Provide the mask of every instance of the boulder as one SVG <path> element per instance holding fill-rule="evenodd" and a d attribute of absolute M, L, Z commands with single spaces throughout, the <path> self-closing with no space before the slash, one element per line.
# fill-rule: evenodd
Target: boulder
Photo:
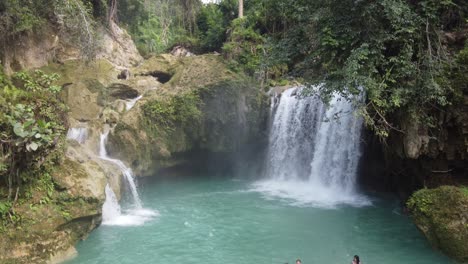
<path fill-rule="evenodd" d="M 441 186 L 435 189 L 422 189 L 413 194 L 407 203 L 409 209 L 416 225 L 423 233 L 434 247 L 440 250 L 449 256 L 463 263 L 468 263 L 468 187 Z"/>

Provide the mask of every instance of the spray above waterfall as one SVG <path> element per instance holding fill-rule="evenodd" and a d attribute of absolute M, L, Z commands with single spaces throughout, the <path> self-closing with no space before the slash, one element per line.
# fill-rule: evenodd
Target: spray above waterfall
<path fill-rule="evenodd" d="M 105 189 L 106 199 L 103 208 L 103 225 L 117 225 L 122 226 L 141 225 L 150 220 L 158 214 L 157 212 L 143 208 L 139 195 L 132 170 L 128 167 L 120 160 L 108 157 L 107 151 L 105 147 L 108 138 L 109 130 L 107 130 L 101 135 L 100 140 L 99 155 L 101 159 L 108 161 L 116 165 L 121 171 L 124 178 L 130 189 L 132 201 L 128 210 L 122 210 L 117 198 L 111 187 L 107 184 Z"/>
<path fill-rule="evenodd" d="M 309 205 L 323 207 L 333 207 L 339 204 L 348 204 L 356 206 L 368 205 L 369 201 L 363 196 L 358 194 L 356 188 L 356 182 L 358 163 L 361 156 L 360 141 L 362 126 L 362 120 L 354 114 L 354 107 L 351 103 L 338 95 L 334 95 L 328 108 L 318 96 L 299 98 L 295 95 L 301 92 L 301 88 L 293 88 L 283 92 L 279 100 L 272 108 L 272 122 L 269 134 L 269 146 L 266 161 L 266 180 L 255 183 L 255 189 L 270 196 L 291 199 L 298 205 Z"/>
<path fill-rule="evenodd" d="M 67 133 L 67 139 L 69 139 L 77 141 L 78 143 L 83 144 L 85 143 L 88 137 L 88 128 L 86 127 L 73 127 L 69 129 Z"/>

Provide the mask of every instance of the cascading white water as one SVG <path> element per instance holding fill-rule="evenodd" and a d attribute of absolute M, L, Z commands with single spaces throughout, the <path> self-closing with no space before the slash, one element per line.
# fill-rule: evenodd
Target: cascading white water
<path fill-rule="evenodd" d="M 361 156 L 360 141 L 362 126 L 362 119 L 353 114 L 354 109 L 351 103 L 337 95 L 333 96 L 330 107 L 326 106 L 318 96 L 299 98 L 295 95 L 301 92 L 301 88 L 294 88 L 284 91 L 278 103 L 272 108 L 272 123 L 269 136 L 269 146 L 266 163 L 266 180 L 255 183 L 255 189 L 266 194 L 283 198 L 293 199 L 297 204 L 327 207 L 333 207 L 339 204 L 366 205 L 370 202 L 363 196 L 358 194 L 356 190 L 356 179 L 358 163 Z"/>
<path fill-rule="evenodd" d="M 131 99 L 125 102 L 126 106 L 126 111 L 128 111 L 133 108 L 138 101 L 144 96 L 142 95 L 139 96 L 133 99 Z"/>
<path fill-rule="evenodd" d="M 108 183 L 105 188 L 105 191 L 106 199 L 103 205 L 102 211 L 103 221 L 104 223 L 108 223 L 113 221 L 115 219 L 119 218 L 121 215 L 121 208 L 118 202 L 118 200 L 114 192 L 110 187 Z"/>
<path fill-rule="evenodd" d="M 72 127 L 74 128 L 70 128 L 67 133 L 67 139 L 71 139 L 76 141 L 81 144 L 84 144 L 87 139 L 88 135 L 88 129 L 85 127 Z"/>
<path fill-rule="evenodd" d="M 134 179 L 133 173 L 131 169 L 125 166 L 125 165 L 121 160 L 115 159 L 108 157 L 105 145 L 108 137 L 109 131 L 104 132 L 106 133 L 101 134 L 100 141 L 100 147 L 99 152 L 100 158 L 111 162 L 117 165 L 120 169 L 130 188 L 133 200 L 133 204 L 135 208 L 139 209 L 143 206 L 141 206 L 141 201 L 139 197 L 136 185 Z"/>
<path fill-rule="evenodd" d="M 109 132 L 107 129 L 100 137 L 100 143 L 99 154 L 101 159 L 108 161 L 118 166 L 122 173 L 128 185 L 129 185 L 132 196 L 132 208 L 126 211 L 126 215 L 122 213 L 121 207 L 115 194 L 111 187 L 107 183 L 105 190 L 106 200 L 103 206 L 103 210 L 102 212 L 104 225 L 120 225 L 124 226 L 129 225 L 141 225 L 150 220 L 159 213 L 158 212 L 143 208 L 137 189 L 132 170 L 126 166 L 121 160 L 115 159 L 108 157 L 105 146 Z"/>

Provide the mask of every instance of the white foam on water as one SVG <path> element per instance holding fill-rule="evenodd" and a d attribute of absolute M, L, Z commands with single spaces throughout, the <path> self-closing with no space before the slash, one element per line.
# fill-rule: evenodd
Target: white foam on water
<path fill-rule="evenodd" d="M 159 212 L 157 211 L 141 208 L 143 209 L 134 209 L 125 211 L 119 215 L 116 215 L 109 219 L 103 220 L 102 224 L 108 226 L 141 226 L 159 216 Z"/>
<path fill-rule="evenodd" d="M 336 187 L 331 187 L 325 188 L 322 186 L 318 186 L 301 181 L 293 180 L 264 180 L 253 183 L 251 191 L 259 192 L 263 194 L 266 199 L 281 199 L 291 205 L 301 207 L 313 207 L 331 209 L 337 208 L 341 205 L 347 205 L 355 207 L 362 207 L 372 205 L 371 201 L 368 197 L 354 193 L 346 193 L 346 191 Z"/>
<path fill-rule="evenodd" d="M 334 95 L 328 108 L 318 96 L 313 96 L 298 98 L 297 94 L 301 93 L 301 87 L 285 90 L 272 108 L 272 122 L 269 134 L 269 144 L 266 162 L 266 179 L 253 184 L 253 190 L 263 193 L 266 197 L 292 200 L 294 205 L 333 208 L 341 204 L 345 204 L 353 206 L 365 206 L 371 204 L 370 200 L 357 192 L 356 182 L 358 165 L 361 154 L 360 139 L 362 128 L 362 119 L 353 114 L 355 109 L 351 103 L 338 95 Z"/>

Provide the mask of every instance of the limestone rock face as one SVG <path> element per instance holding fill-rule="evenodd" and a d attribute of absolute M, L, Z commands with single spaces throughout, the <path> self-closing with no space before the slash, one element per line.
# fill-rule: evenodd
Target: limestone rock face
<path fill-rule="evenodd" d="M 182 165 L 195 158 L 189 155 L 201 156 L 210 155 L 234 155 L 247 145 L 256 145 L 264 127 L 267 114 L 267 96 L 251 81 L 241 74 L 230 71 L 219 56 L 211 55 L 203 55 L 188 57 L 179 57 L 165 54 L 160 56 L 152 57 L 139 66 L 131 70 L 138 77 L 127 80 L 135 87 L 141 84 L 151 87 L 151 82 L 147 79 L 138 79 L 144 77 L 158 80 L 159 73 L 166 73 L 172 78 L 166 82 L 156 85 L 157 89 L 147 89 L 142 99 L 129 111 L 123 113 L 119 122 L 109 137 L 109 151 L 113 156 L 126 161 L 135 169 L 137 175 L 150 175 L 160 170 Z M 148 112 L 153 107 L 171 116 L 164 116 L 148 118 Z M 194 114 L 198 116 L 194 119 L 186 115 Z M 163 119 L 172 119 L 166 123 Z M 182 111 L 193 111 L 186 113 Z"/>
<path fill-rule="evenodd" d="M 51 176 L 55 183 L 54 192 L 49 193 L 42 187 L 36 187 L 30 191 L 32 198 L 25 203 L 19 204 L 15 209 L 16 213 L 22 217 L 21 229 L 11 228 L 4 231 L 0 244 L 0 263 L 58 263 L 68 258 L 75 252 L 74 245 L 79 239 L 83 239 L 95 228 L 101 223 L 101 208 L 105 198 L 103 191 L 106 180 L 104 173 L 96 174 L 102 170 L 95 168 L 88 168 L 89 164 L 83 163 L 66 158 L 64 162 L 54 170 Z"/>
<path fill-rule="evenodd" d="M 417 159 L 421 154 L 426 154 L 429 142 L 429 137 L 427 134 L 427 129 L 423 126 L 416 122 L 406 121 L 404 124 L 406 132 L 403 137 L 403 144 L 406 157 L 412 159 Z"/>
<path fill-rule="evenodd" d="M 115 126 L 120 121 L 122 114 L 126 112 L 136 103 L 136 99 L 148 90 L 156 88 L 159 84 L 152 76 L 131 76 L 119 81 L 118 76 L 123 70 L 139 64 L 142 60 L 130 36 L 116 25 L 112 24 L 109 31 L 102 28 L 98 29 L 99 40 L 96 44 L 97 55 L 92 62 L 80 61 L 80 52 L 74 45 L 54 31 L 54 27 L 46 25 L 39 35 L 34 33 L 21 36 L 16 45 L 0 50 L 0 59 L 8 73 L 21 70 L 29 70 L 39 68 L 46 73 L 57 73 L 61 76 L 57 84 L 63 87 L 60 97 L 69 107 L 69 124 L 70 130 L 63 161 L 53 169 L 50 175 L 54 187 L 35 186 L 29 190 L 24 202 L 15 206 L 15 210 L 21 217 L 21 223 L 7 228 L 0 238 L 0 263 L 59 263 L 75 253 L 74 244 L 85 237 L 101 223 L 101 209 L 105 199 L 105 187 L 108 183 L 118 198 L 121 198 L 122 173 L 117 165 L 99 158 L 100 135 L 106 128 Z"/>
<path fill-rule="evenodd" d="M 468 189 L 449 186 L 444 186 L 434 189 L 424 189 L 417 192 L 412 196 L 408 202 L 408 206 L 415 222 L 417 226 L 424 234 L 428 239 L 432 245 L 452 257 L 463 263 L 468 263 Z"/>
<path fill-rule="evenodd" d="M 110 26 L 110 35 L 107 30 L 101 28 L 101 34 L 100 34 L 103 38 L 100 44 L 100 48 L 96 58 L 101 59 L 106 59 L 116 66 L 124 68 L 128 67 L 135 66 L 140 63 L 143 59 L 139 53 L 130 35 L 116 24 L 113 21 Z"/>
<path fill-rule="evenodd" d="M 80 59 L 80 50 L 75 46 L 73 42 L 61 35 L 60 31 L 52 26 L 46 24 L 40 33 L 31 33 L 21 36 L 15 43 L 4 50 L 0 51 L 0 59 L 7 73 L 11 73 L 15 71 L 34 69 L 46 66 L 54 61 L 62 63 L 66 61 Z M 110 30 L 101 27 L 97 29 L 97 34 L 101 37 L 95 44 L 97 50 L 96 59 L 105 59 L 115 66 L 121 69 L 137 65 L 143 60 L 129 34 L 117 25 L 113 23 L 109 26 Z"/>

